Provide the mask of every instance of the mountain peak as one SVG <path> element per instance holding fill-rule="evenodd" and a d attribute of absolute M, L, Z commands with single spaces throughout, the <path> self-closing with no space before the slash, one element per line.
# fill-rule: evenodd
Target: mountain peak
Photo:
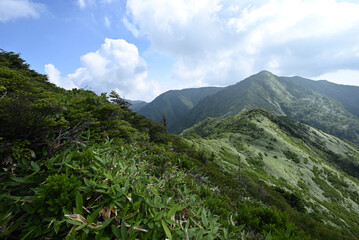
<path fill-rule="evenodd" d="M 251 81 L 255 80 L 257 83 L 257 81 L 264 82 L 268 82 L 266 81 L 272 82 L 275 78 L 276 80 L 277 76 L 270 72 L 266 70 L 263 70 L 261 71 L 256 74 L 252 75 L 246 79 L 250 79 Z"/>
<path fill-rule="evenodd" d="M 276 76 L 274 74 L 266 70 L 263 70 L 261 71 L 257 74 L 255 75 L 263 75 L 272 76 Z"/>

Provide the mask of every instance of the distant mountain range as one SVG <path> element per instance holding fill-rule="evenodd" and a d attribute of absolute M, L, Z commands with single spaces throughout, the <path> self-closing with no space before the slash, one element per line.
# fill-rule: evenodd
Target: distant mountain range
<path fill-rule="evenodd" d="M 174 90 L 168 91 L 162 94 L 156 98 L 151 102 L 147 104 L 137 111 L 140 114 L 148 117 L 152 119 L 157 122 L 161 121 L 164 114 L 166 116 L 168 123 L 169 130 L 173 129 L 176 127 L 175 125 L 178 119 L 182 118 L 185 114 L 195 106 L 204 98 L 211 95 L 216 93 L 223 89 L 219 87 L 204 87 L 202 88 L 195 88 L 179 90 Z"/>
<path fill-rule="evenodd" d="M 138 113 L 147 116 L 158 122 L 163 114 L 167 116 L 169 124 L 169 132 L 178 133 L 209 117 L 225 117 L 232 116 L 246 109 L 261 108 L 265 109 L 277 115 L 288 116 L 302 122 L 327 132 L 344 139 L 359 143 L 359 87 L 334 84 L 327 81 L 315 81 L 299 77 L 279 77 L 267 71 L 262 71 L 243 80 L 234 85 L 223 88 L 203 88 L 173 91 L 166 92 L 139 110 Z M 194 96 L 198 96 L 196 100 L 192 100 Z"/>
<path fill-rule="evenodd" d="M 129 107 L 132 111 L 137 112 L 146 105 L 148 104 L 147 102 L 139 100 L 131 100 L 125 99 L 125 101 L 126 101 L 131 104 L 130 105 Z"/>

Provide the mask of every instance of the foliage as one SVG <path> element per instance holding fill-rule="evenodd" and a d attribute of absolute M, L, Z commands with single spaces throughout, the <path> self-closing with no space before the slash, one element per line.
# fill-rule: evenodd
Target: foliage
<path fill-rule="evenodd" d="M 32 238 L 46 237 L 55 238 L 93 238 L 114 237 L 132 239 L 139 238 L 144 239 L 163 238 L 184 239 L 221 238 L 226 239 L 241 235 L 241 229 L 232 224 L 231 232 L 224 228 L 218 218 L 211 213 L 205 206 L 205 202 L 198 197 L 197 193 L 209 187 L 196 185 L 193 179 L 187 177 L 184 172 L 177 170 L 175 166 L 168 166 L 159 178 L 153 175 L 157 168 L 145 159 L 152 157 L 136 146 L 113 144 L 110 140 L 93 146 L 82 146 L 76 150 L 81 151 L 87 156 L 91 156 L 91 164 L 83 165 L 83 160 L 69 151 L 65 154 L 57 155 L 47 161 L 42 169 L 31 169 L 27 174 L 32 175 L 36 173 L 47 177 L 44 184 L 37 180 L 35 187 L 25 195 L 19 194 L 15 191 L 15 186 L 11 186 L 11 176 L 8 182 L 2 182 L 2 187 L 7 186 L 7 192 L 1 195 L 2 214 L 3 220 L 1 224 L 3 229 L 2 236 L 10 239 L 14 236 Z M 26 186 L 34 185 L 26 177 L 20 180 Z M 16 215 L 23 216 L 18 219 Z"/>
<path fill-rule="evenodd" d="M 346 231 L 338 233 L 304 213 L 302 196 L 288 185 L 278 180 L 274 184 L 284 184 L 279 189 L 269 186 L 261 177 L 266 174 L 267 160 L 272 154 L 267 154 L 263 149 L 250 156 L 249 148 L 266 136 L 266 131 L 259 125 L 264 119 L 261 114 L 276 120 L 286 130 L 284 135 L 295 132 L 301 136 L 297 130 L 263 110 L 258 110 L 220 122 L 212 119 L 207 120 L 209 129 L 201 124 L 202 130 L 187 137 L 166 134 L 166 128 L 144 117 L 131 112 L 121 98 L 113 94 L 109 96 L 121 105 L 111 103 L 106 94 L 97 95 L 93 92 L 81 89 L 65 90 L 57 87 L 47 81 L 46 77 L 35 72 L 17 54 L 4 52 L 0 53 L 0 121 L 1 125 L 0 146 L 1 167 L 4 171 L 0 173 L 0 238 L 5 239 L 207 239 L 310 239 L 315 238 L 330 239 L 326 233 L 337 238 L 351 238 Z M 323 173 L 318 171 L 318 177 L 344 189 L 348 197 L 357 202 L 358 194 L 341 178 L 329 171 Z M 211 136 L 226 137 L 228 131 L 241 133 L 241 138 L 233 134 L 225 140 L 236 147 L 226 145 L 211 149 L 209 142 Z M 238 151 L 234 155 L 232 149 L 240 151 L 246 158 L 240 182 L 237 178 L 237 171 L 231 172 L 233 165 L 238 163 Z M 348 216 L 339 216 L 350 224 L 350 230 L 355 226 L 355 214 L 349 214 L 342 208 L 330 203 L 322 202 L 332 211 L 344 211 Z M 278 148 L 279 140 L 272 137 L 274 143 L 272 152 Z M 258 171 L 250 171 L 246 165 L 255 166 Z M 203 140 L 199 135 L 209 136 Z M 198 95 L 194 101 L 200 100 Z"/>
<path fill-rule="evenodd" d="M 284 155 L 289 159 L 295 162 L 296 163 L 300 163 L 300 160 L 297 154 L 289 150 L 287 151 L 283 151 Z"/>
<path fill-rule="evenodd" d="M 149 137 L 153 140 L 162 141 L 161 134 L 166 132 L 164 128 L 150 120 L 135 114 L 128 109 L 126 104 L 119 106 L 110 103 L 105 93 L 99 96 L 90 91 L 75 89 L 71 91 L 66 91 L 48 82 L 47 77 L 29 69 L 17 53 L 0 52 L 0 93 L 1 97 L 0 104 L 0 137 L 0 155 L 2 159 L 9 157 L 18 159 L 16 147 L 21 145 L 21 149 L 29 149 L 37 155 L 50 155 L 64 147 L 82 134 L 86 129 L 90 130 L 92 139 L 100 141 L 108 137 L 119 137 L 128 141 L 145 139 Z"/>
<path fill-rule="evenodd" d="M 127 100 L 122 99 L 118 93 L 114 91 L 111 91 L 110 96 L 112 102 L 124 108 L 129 108 L 131 105 L 132 104 L 126 101 Z"/>
<path fill-rule="evenodd" d="M 253 109 L 225 119 L 209 118 L 184 131 L 183 134 L 187 136 L 189 146 L 195 146 L 199 151 L 212 152 L 217 156 L 215 162 L 218 166 L 217 177 L 222 167 L 225 173 L 235 179 L 238 171 L 237 164 L 238 156 L 245 160 L 241 168 L 241 184 L 238 188 L 242 195 L 250 196 L 295 216 L 290 218 L 298 226 L 316 238 L 330 239 L 343 238 L 350 238 L 357 235 L 357 224 L 353 220 L 359 216 L 355 210 L 357 206 L 355 202 L 357 198 L 351 189 L 358 189 L 358 181 L 341 172 L 342 167 L 336 167 L 337 163 L 331 159 L 336 156 L 341 156 L 342 164 L 349 161 L 354 164 L 358 160 L 358 150 L 336 138 L 285 117 L 278 117 L 263 109 Z M 216 177 L 212 182 L 222 182 L 226 181 L 226 185 L 235 188 L 229 181 Z M 338 228 L 321 223 L 325 221 L 338 225 Z M 206 139 L 195 138 L 196 133 L 202 135 Z M 323 170 L 319 170 L 317 166 L 324 166 Z M 308 223 L 303 223 L 300 219 L 306 219 Z M 330 212 L 323 210 L 330 208 Z M 307 200 L 316 202 L 312 204 Z M 313 178 L 313 174 L 319 174 Z"/>

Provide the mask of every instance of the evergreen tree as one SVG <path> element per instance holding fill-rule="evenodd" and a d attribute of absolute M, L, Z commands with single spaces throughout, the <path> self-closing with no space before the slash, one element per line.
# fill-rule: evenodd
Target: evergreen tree
<path fill-rule="evenodd" d="M 131 104 L 122 98 L 121 98 L 119 94 L 113 90 L 112 90 L 110 94 L 111 101 L 116 104 L 124 108 L 129 108 L 129 107 Z"/>
<path fill-rule="evenodd" d="M 160 122 L 165 128 L 166 134 L 168 133 L 168 129 L 167 131 L 168 127 L 168 122 L 167 117 L 163 112 L 162 117 L 162 118 Z"/>

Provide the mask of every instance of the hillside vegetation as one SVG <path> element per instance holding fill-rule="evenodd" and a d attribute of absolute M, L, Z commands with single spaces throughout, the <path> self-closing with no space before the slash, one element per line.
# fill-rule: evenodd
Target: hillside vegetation
<path fill-rule="evenodd" d="M 67 91 L 49 83 L 46 77 L 33 71 L 17 53 L 1 51 L 0 56 L 0 171 L 0 239 L 248 239 L 353 239 L 356 235 L 357 181 L 351 167 L 355 166 L 357 157 L 347 161 L 347 152 L 354 153 L 355 149 L 349 145 L 339 145 L 335 153 L 343 158 L 326 165 L 329 173 L 318 165 L 318 181 L 330 190 L 336 180 L 344 190 L 339 192 L 329 193 L 319 191 L 318 196 L 309 190 L 300 195 L 295 190 L 298 182 L 291 188 L 279 178 L 273 182 L 270 177 L 282 173 L 274 171 L 265 178 L 264 171 L 270 170 L 265 156 L 257 174 L 251 167 L 251 159 L 246 160 L 242 151 L 235 151 L 234 146 L 241 147 L 240 141 L 234 145 L 221 139 L 217 140 L 221 150 L 208 139 L 203 139 L 197 136 L 186 138 L 176 135 L 168 135 L 164 127 L 145 117 L 135 114 L 128 108 L 128 104 L 115 93 L 97 95 L 90 91 L 79 89 Z M 243 159 L 243 169 L 239 183 L 237 162 L 239 154 Z M 324 162 L 324 152 L 318 152 L 315 160 Z M 255 143 L 252 147 L 244 137 L 242 141 L 245 148 L 256 148 Z M 257 130 L 248 130 L 249 136 L 256 136 Z M 337 205 L 333 198 L 343 201 L 343 205 Z M 292 152 L 287 152 L 288 158 L 295 158 Z M 312 182 L 303 183 L 310 189 Z M 284 159 L 283 155 L 278 154 L 278 158 Z M 334 221 L 336 216 L 343 220 Z M 314 160 L 307 161 L 314 166 Z M 279 134 L 286 135 L 278 128 Z M 288 139 L 296 140 L 288 134 Z M 288 174 L 282 177 L 289 180 Z M 350 208 L 354 213 L 347 214 Z"/>
<path fill-rule="evenodd" d="M 342 229 L 350 229 L 352 236 L 359 236 L 359 152 L 357 148 L 335 137 L 286 117 L 278 117 L 265 110 L 259 109 L 253 109 L 234 116 L 223 119 L 208 118 L 182 133 L 188 137 L 188 141 L 209 156 L 213 155 L 213 160 L 230 174 L 234 175 L 238 174 L 239 160 L 240 159 L 241 182 L 242 187 L 251 192 L 248 182 L 260 180 L 271 186 L 286 199 L 287 203 L 300 212 L 305 212 L 317 219 Z M 263 201 L 274 201 L 265 189 L 258 193 L 254 191 L 250 194 L 258 194 Z M 272 203 L 282 210 L 286 204 Z M 197 133 L 200 137 L 195 137 Z"/>

